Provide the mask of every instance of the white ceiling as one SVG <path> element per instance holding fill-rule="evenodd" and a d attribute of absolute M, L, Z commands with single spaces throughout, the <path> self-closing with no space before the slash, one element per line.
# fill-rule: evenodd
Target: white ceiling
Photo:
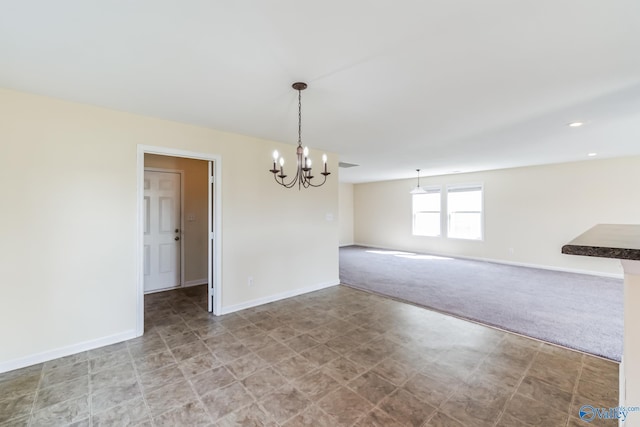
<path fill-rule="evenodd" d="M 398 0 L 301 1 L 297 0 L 115 0 L 98 2 L 82 0 L 0 0 L 0 86 L 131 112 L 165 118 L 294 144 L 297 139 L 297 98 L 290 84 L 301 79 L 310 85 L 303 93 L 303 142 L 311 147 L 340 153 L 340 160 L 362 166 L 340 170 L 341 181 L 360 182 L 413 177 L 415 168 L 423 168 L 423 176 L 587 159 L 589 151 L 608 157 L 640 154 L 640 0 Z M 567 123 L 580 120 L 586 125 L 569 129 Z"/>

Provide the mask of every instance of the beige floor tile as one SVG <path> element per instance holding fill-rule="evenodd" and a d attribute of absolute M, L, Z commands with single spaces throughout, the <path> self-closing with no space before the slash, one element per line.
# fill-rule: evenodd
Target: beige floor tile
<path fill-rule="evenodd" d="M 180 334 L 164 337 L 165 342 L 169 348 L 173 350 L 173 349 L 199 340 L 199 338 L 193 331 L 189 331 Z"/>
<path fill-rule="evenodd" d="M 285 385 L 260 400 L 260 404 L 273 419 L 279 423 L 283 423 L 299 414 L 311 405 L 311 401 L 303 393 L 293 386 Z"/>
<path fill-rule="evenodd" d="M 509 402 L 505 410 L 506 414 L 531 426 L 550 427 L 561 427 L 565 426 L 568 420 L 568 414 L 554 410 L 545 403 L 534 400 L 516 393 Z"/>
<path fill-rule="evenodd" d="M 498 387 L 491 384 L 462 384 L 454 393 L 441 407 L 444 412 L 465 424 L 479 426 L 489 426 L 495 423 L 512 393 L 510 389 Z"/>
<path fill-rule="evenodd" d="M 50 406 L 39 411 L 34 412 L 30 421 L 30 425 L 34 427 L 46 427 L 71 424 L 88 418 L 90 415 L 89 396 L 84 396 L 79 398 L 73 399 Z"/>
<path fill-rule="evenodd" d="M 404 425 L 417 427 L 423 425 L 431 415 L 435 412 L 436 408 L 420 400 L 407 391 L 400 389 L 395 392 L 383 400 L 378 407 Z"/>
<path fill-rule="evenodd" d="M 358 421 L 355 425 L 357 427 L 403 427 L 404 425 L 391 417 L 391 416 L 382 410 L 381 409 L 375 408 Z"/>
<path fill-rule="evenodd" d="M 321 369 L 333 378 L 342 383 L 347 383 L 363 373 L 368 369 L 354 362 L 343 357 L 339 357 L 325 364 Z"/>
<path fill-rule="evenodd" d="M 307 334 L 302 334 L 290 339 L 284 342 L 286 345 L 295 351 L 299 353 L 308 349 L 316 346 L 320 344 L 320 343 L 311 337 Z"/>
<path fill-rule="evenodd" d="M 153 371 L 140 373 L 140 382 L 145 392 L 153 390 L 168 384 L 179 382 L 185 379 L 177 364 L 175 363 Z"/>
<path fill-rule="evenodd" d="M 265 332 L 242 340 L 241 342 L 250 350 L 253 351 L 259 350 L 270 346 L 275 344 L 279 341 L 277 341 Z"/>
<path fill-rule="evenodd" d="M 287 384 L 287 380 L 278 372 L 274 368 L 268 367 L 250 375 L 241 381 L 247 390 L 257 399 L 259 399 Z"/>
<path fill-rule="evenodd" d="M 160 427 L 190 426 L 191 427 L 203 427 L 211 425 L 212 420 L 199 402 L 189 402 L 170 410 L 158 416 L 154 417 L 153 422 L 155 426 Z"/>
<path fill-rule="evenodd" d="M 279 362 L 294 356 L 297 354 L 294 350 L 284 344 L 280 343 L 276 343 L 262 349 L 256 350 L 255 353 L 268 363 L 271 364 L 275 364 Z"/>
<path fill-rule="evenodd" d="M 201 396 L 209 392 L 229 385 L 235 381 L 234 377 L 225 366 L 220 366 L 204 372 L 191 378 L 190 380 L 196 393 Z"/>
<path fill-rule="evenodd" d="M 448 382 L 443 382 L 423 374 L 417 373 L 402 386 L 401 388 L 407 391 L 421 400 L 436 407 L 442 404 L 462 383 L 457 380 L 452 380 Z"/>
<path fill-rule="evenodd" d="M 139 373 L 145 373 L 153 371 L 170 365 L 174 365 L 176 362 L 171 352 L 168 349 L 163 351 L 158 352 L 144 355 L 135 359 L 134 360 L 134 364 Z"/>
<path fill-rule="evenodd" d="M 369 371 L 356 378 L 347 384 L 347 387 L 354 391 L 374 405 L 378 404 L 381 400 L 392 393 L 396 390 L 396 386 L 394 385 L 377 374 Z"/>
<path fill-rule="evenodd" d="M 409 364 L 398 361 L 394 357 L 389 357 L 375 366 L 372 371 L 376 373 L 395 385 L 400 386 L 403 384 L 416 373 L 416 369 Z"/>
<path fill-rule="evenodd" d="M 432 416 L 428 422 L 425 427 L 465 427 L 463 424 L 442 412 L 438 411 Z"/>
<path fill-rule="evenodd" d="M 527 373 L 530 376 L 546 382 L 568 392 L 572 392 L 577 381 L 581 366 L 578 362 L 568 362 L 563 359 L 547 357 L 540 357 L 540 352 L 534 360 Z"/>
<path fill-rule="evenodd" d="M 183 381 L 181 382 L 169 384 L 149 392 L 144 392 L 144 397 L 150 411 L 150 415 L 153 417 L 157 416 L 169 410 L 180 406 L 189 402 L 192 402 L 198 399 L 187 381 Z"/>
<path fill-rule="evenodd" d="M 347 388 L 342 387 L 330 393 L 317 403 L 320 408 L 325 412 L 336 419 L 339 423 L 346 424 L 353 423 L 370 411 L 374 407 L 367 400 Z"/>
<path fill-rule="evenodd" d="M 78 398 L 89 394 L 89 377 L 87 375 L 76 379 L 55 385 L 47 388 L 43 388 L 38 391 L 37 397 L 34 408 L 37 411 L 73 398 Z"/>
<path fill-rule="evenodd" d="M 130 361 L 131 357 L 128 348 L 125 346 L 119 350 L 104 354 L 94 358 L 89 359 L 89 371 L 92 373 L 117 366 Z"/>
<path fill-rule="evenodd" d="M 107 387 L 130 385 L 137 382 L 136 373 L 132 363 L 130 362 L 125 363 L 125 364 L 103 370 L 99 372 L 90 374 L 89 378 L 92 391 L 96 392 Z"/>
<path fill-rule="evenodd" d="M 274 365 L 275 369 L 279 372 L 286 378 L 290 380 L 293 380 L 302 376 L 318 368 L 317 365 L 305 357 L 300 355 L 294 355 L 294 356 L 284 360 Z"/>
<path fill-rule="evenodd" d="M 340 383 L 330 376 L 325 373 L 321 370 L 317 370 L 295 380 L 293 384 L 311 400 L 318 400 L 330 392 L 340 387 Z"/>
<path fill-rule="evenodd" d="M 145 336 L 0 375 L 0 427 L 29 425 L 65 426 L 134 425 L 173 425 L 344 426 L 511 427 L 538 425 L 584 426 L 577 416 L 581 404 L 607 408 L 617 406 L 618 364 L 356 290 L 338 286 L 218 317 L 207 314 L 205 286 L 145 295 Z M 595 419 L 589 425 L 599 427 L 617 424 Z"/>
<path fill-rule="evenodd" d="M 560 412 L 567 413 L 571 406 L 572 398 L 572 394 L 562 390 L 541 380 L 527 376 L 523 380 L 518 388 L 517 392 L 522 395 L 536 400 L 547 405 L 548 408 L 553 409 Z"/>
<path fill-rule="evenodd" d="M 24 395 L 14 396 L 6 398 L 4 396 L 0 398 L 0 423 L 6 422 L 9 420 L 29 415 L 32 409 L 35 397 L 35 392 L 33 393 Z"/>
<path fill-rule="evenodd" d="M 240 357 L 225 365 L 228 370 L 238 379 L 241 380 L 261 369 L 269 365 L 268 363 L 254 353 L 250 353 Z"/>
<path fill-rule="evenodd" d="M 132 384 L 123 386 L 116 386 L 104 388 L 92 394 L 91 397 L 92 409 L 96 412 L 101 412 L 115 406 L 120 405 L 128 401 L 141 398 L 142 394 L 139 386 L 137 382 L 133 382 Z"/>
<path fill-rule="evenodd" d="M 324 412 L 315 405 L 311 405 L 302 412 L 288 421 L 282 426 L 287 427 L 334 427 L 338 425 L 338 421 Z"/>
<path fill-rule="evenodd" d="M 277 425 L 265 411 L 260 406 L 254 403 L 232 412 L 221 419 L 215 424 L 218 427 L 256 426 L 263 427 L 277 427 Z"/>
<path fill-rule="evenodd" d="M 190 358 L 196 355 L 205 354 L 210 354 L 209 348 L 205 345 L 203 341 L 199 340 L 195 340 L 184 345 L 172 348 L 171 351 L 176 361 L 179 362 Z"/>
<path fill-rule="evenodd" d="M 208 353 L 199 354 L 194 357 L 181 361 L 178 365 L 181 371 L 186 378 L 192 378 L 212 369 L 220 366 L 220 362 L 212 354 L 207 352 Z"/>
<path fill-rule="evenodd" d="M 249 405 L 254 401 L 252 397 L 240 382 L 235 382 L 227 386 L 219 389 L 217 389 L 203 395 L 201 400 L 213 421 L 219 420 L 232 412 Z"/>
<path fill-rule="evenodd" d="M 204 344 L 213 352 L 218 349 L 238 342 L 238 341 L 231 333 L 227 332 L 223 332 L 214 336 L 209 337 L 203 340 Z"/>
<path fill-rule="evenodd" d="M 106 427 L 118 425 L 129 425 L 134 426 L 146 421 L 150 421 L 148 409 L 142 397 L 130 400 L 122 404 L 103 411 L 94 411 L 94 415 L 92 417 L 92 425 L 95 427 Z"/>
<path fill-rule="evenodd" d="M 0 422 L 0 427 L 28 427 L 29 423 L 31 417 L 27 415 L 27 416 L 20 417 L 18 418 L 14 418 L 5 422 Z"/>
<path fill-rule="evenodd" d="M 332 350 L 327 346 L 324 343 L 315 347 L 306 350 L 300 353 L 301 355 L 305 357 L 314 364 L 318 367 L 322 366 L 341 356 L 338 353 Z"/>
<path fill-rule="evenodd" d="M 85 376 L 89 373 L 89 364 L 87 360 L 54 368 L 44 371 L 40 383 L 40 387 L 48 387 L 57 384 L 75 379 L 80 377 Z"/>

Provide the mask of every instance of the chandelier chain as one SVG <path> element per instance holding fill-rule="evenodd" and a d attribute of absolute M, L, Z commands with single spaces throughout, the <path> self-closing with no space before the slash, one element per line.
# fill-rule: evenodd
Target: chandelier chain
<path fill-rule="evenodd" d="M 298 142 L 300 146 L 301 144 L 301 91 L 302 90 L 298 89 Z"/>

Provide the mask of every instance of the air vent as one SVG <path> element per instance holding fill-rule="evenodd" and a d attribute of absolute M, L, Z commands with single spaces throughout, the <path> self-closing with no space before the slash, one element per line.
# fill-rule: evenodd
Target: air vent
<path fill-rule="evenodd" d="M 342 168 L 350 168 L 359 166 L 358 164 L 354 164 L 345 162 L 339 162 L 339 167 Z"/>

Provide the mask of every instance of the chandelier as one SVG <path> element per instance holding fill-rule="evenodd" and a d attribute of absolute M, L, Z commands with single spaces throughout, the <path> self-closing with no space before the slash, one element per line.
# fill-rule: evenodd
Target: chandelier
<path fill-rule="evenodd" d="M 417 185 L 411 192 L 410 190 L 410 194 L 424 194 L 428 192 L 424 189 L 424 188 L 420 186 L 420 169 L 416 169 L 417 174 L 418 178 Z"/>
<path fill-rule="evenodd" d="M 301 141 L 301 91 L 307 88 L 307 84 L 302 82 L 297 82 L 292 85 L 293 89 L 298 90 L 298 145 L 296 150 L 297 162 L 296 175 L 289 181 L 285 181 L 286 175 L 284 171 L 284 158 L 280 156 L 276 149 L 273 153 L 273 167 L 270 171 L 273 175 L 276 182 L 280 185 L 286 188 L 292 188 L 297 184 L 298 188 L 318 187 L 322 186 L 326 181 L 327 177 L 331 173 L 327 171 L 327 155 L 323 154 L 322 159 L 324 166 L 324 170 L 320 173 L 325 178 L 320 182 L 312 182 L 313 177 L 312 172 L 312 162 L 309 156 L 309 151 L 308 147 L 303 147 Z"/>

